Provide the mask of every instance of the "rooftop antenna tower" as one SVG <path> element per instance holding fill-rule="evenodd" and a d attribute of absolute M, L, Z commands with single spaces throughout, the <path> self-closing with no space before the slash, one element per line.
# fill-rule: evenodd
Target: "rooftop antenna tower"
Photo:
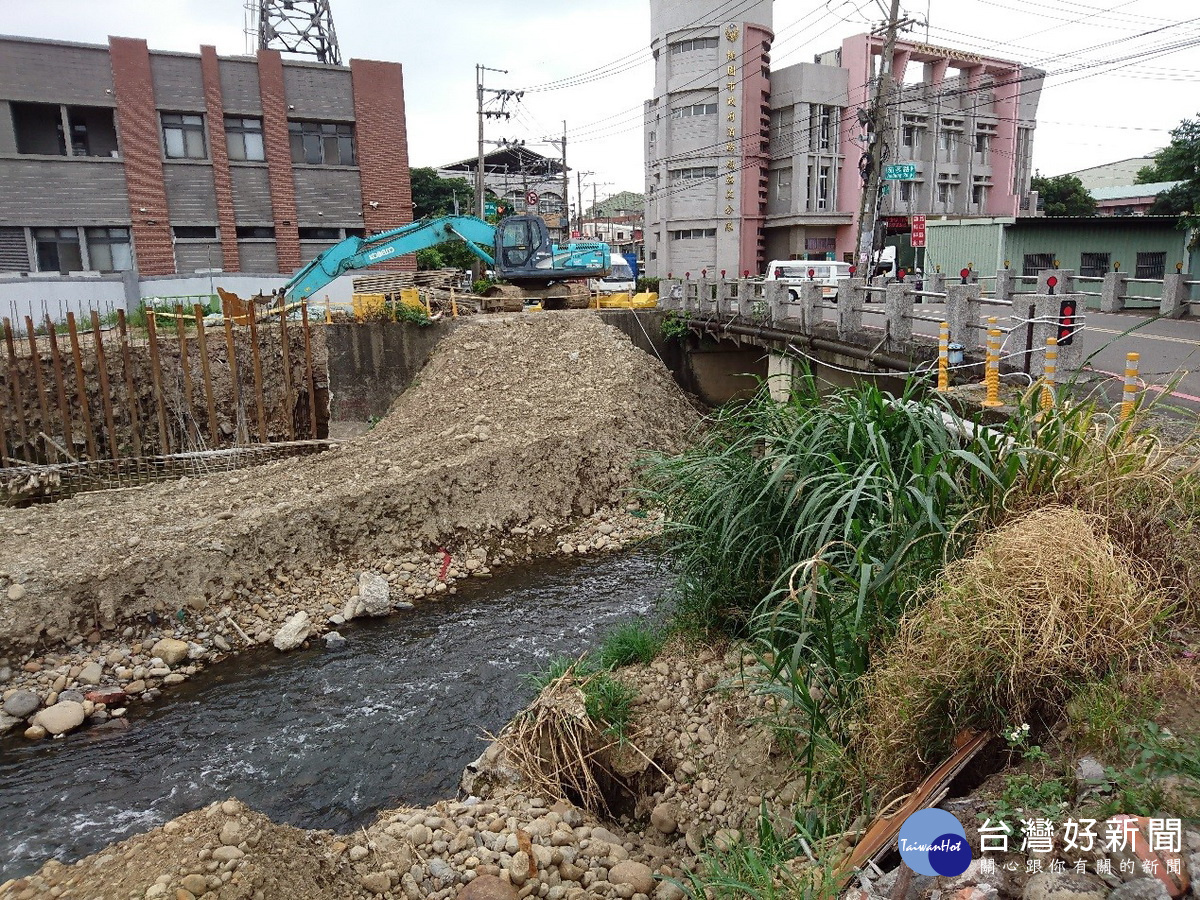
<path fill-rule="evenodd" d="M 247 50 L 274 49 L 284 52 L 315 57 L 321 63 L 341 66 L 341 57 L 328 0 L 246 0 L 246 20 Z"/>

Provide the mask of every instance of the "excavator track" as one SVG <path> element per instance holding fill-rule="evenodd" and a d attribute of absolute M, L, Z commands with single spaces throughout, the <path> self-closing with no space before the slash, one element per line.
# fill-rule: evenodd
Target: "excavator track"
<path fill-rule="evenodd" d="M 528 301 L 539 301 L 544 309 L 551 310 L 574 309 L 585 309 L 589 306 L 590 294 L 585 283 L 574 282 L 560 282 L 542 287 L 525 287 L 509 284 L 494 284 L 484 292 L 482 306 L 483 312 L 520 312 Z"/>

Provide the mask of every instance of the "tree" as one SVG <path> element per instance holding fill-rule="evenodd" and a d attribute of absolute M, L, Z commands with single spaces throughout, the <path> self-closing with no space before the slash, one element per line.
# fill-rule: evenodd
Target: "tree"
<path fill-rule="evenodd" d="M 1031 179 L 1031 190 L 1039 192 L 1039 203 L 1043 205 L 1045 214 L 1049 216 L 1091 216 L 1096 214 L 1096 201 L 1077 176 L 1068 174 L 1052 177 L 1043 177 L 1037 174 Z"/>
<path fill-rule="evenodd" d="M 1185 120 L 1171 132 L 1171 142 L 1155 155 L 1155 164 L 1139 171 L 1136 183 L 1143 184 L 1177 181 L 1182 182 L 1167 190 L 1160 192 L 1148 212 L 1153 215 L 1178 215 L 1180 228 L 1192 231 L 1192 238 L 1188 246 L 1195 248 L 1200 242 L 1200 115 L 1193 119 Z"/>
<path fill-rule="evenodd" d="M 469 215 L 473 209 L 474 197 L 473 186 L 464 178 L 441 179 L 433 168 L 415 168 L 410 170 L 410 177 L 415 219 L 455 214 L 455 198 L 458 202 L 458 210 L 460 214 Z"/>

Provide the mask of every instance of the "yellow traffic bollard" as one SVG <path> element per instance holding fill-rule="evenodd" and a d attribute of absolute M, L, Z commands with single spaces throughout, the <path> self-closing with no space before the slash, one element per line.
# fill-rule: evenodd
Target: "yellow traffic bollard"
<path fill-rule="evenodd" d="M 458 312 L 454 288 L 450 287 L 450 301 L 452 318 L 458 318 Z"/>
<path fill-rule="evenodd" d="M 1057 338 L 1052 336 L 1047 338 L 1040 405 L 1042 410 L 1051 410 L 1054 406 L 1054 393 L 1056 381 L 1057 353 Z"/>
<path fill-rule="evenodd" d="M 940 323 L 939 342 L 938 373 L 937 390 L 943 392 L 948 390 L 949 386 L 948 376 L 949 338 L 949 326 L 947 322 Z"/>
<path fill-rule="evenodd" d="M 1001 339 L 1001 332 L 997 325 L 997 317 L 987 317 L 988 327 L 985 381 L 987 394 L 982 406 L 989 408 L 1001 407 L 1003 403 L 999 398 L 999 370 Z"/>
<path fill-rule="evenodd" d="M 1120 418 L 1124 421 L 1131 416 L 1135 407 L 1139 380 L 1138 375 L 1140 354 L 1136 352 L 1128 352 L 1126 358 L 1125 379 Z"/>

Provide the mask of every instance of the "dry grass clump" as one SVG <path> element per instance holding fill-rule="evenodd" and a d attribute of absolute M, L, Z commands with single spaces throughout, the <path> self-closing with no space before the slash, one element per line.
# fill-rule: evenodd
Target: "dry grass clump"
<path fill-rule="evenodd" d="M 579 673 L 572 665 L 560 676 L 550 681 L 524 711 L 517 716 L 497 739 L 507 758 L 530 788 L 545 796 L 567 800 L 596 813 L 611 814 L 609 799 L 619 788 L 629 792 L 608 760 L 616 748 L 629 745 L 629 737 L 624 730 L 625 722 L 615 723 L 620 714 L 605 705 L 618 683 L 606 672 Z M 618 687 L 617 708 L 622 705 Z"/>
<path fill-rule="evenodd" d="M 1062 703 L 1080 683 L 1126 667 L 1146 649 L 1169 605 L 1151 573 L 1107 539 L 1097 518 L 1072 508 L 1052 506 L 1038 509 L 983 537 L 972 557 L 949 566 L 942 579 L 927 587 L 919 604 L 902 620 L 897 634 L 865 678 L 854 732 L 858 759 L 868 779 L 886 792 L 907 783 L 944 757 L 956 733 L 966 727 L 996 729 L 1009 722 L 1041 722 L 1056 719 Z"/>

